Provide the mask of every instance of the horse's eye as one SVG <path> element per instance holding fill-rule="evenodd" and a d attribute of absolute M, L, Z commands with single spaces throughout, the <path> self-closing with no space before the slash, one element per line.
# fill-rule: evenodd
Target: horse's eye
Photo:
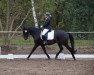
<path fill-rule="evenodd" d="M 27 30 L 25 30 L 25 33 L 27 33 Z"/>

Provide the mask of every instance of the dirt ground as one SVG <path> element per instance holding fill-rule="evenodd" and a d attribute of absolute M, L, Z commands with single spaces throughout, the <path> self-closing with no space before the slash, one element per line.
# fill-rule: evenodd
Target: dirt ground
<path fill-rule="evenodd" d="M 16 47 L 12 48 L 9 50 L 3 50 L 2 49 L 1 54 L 11 54 L 9 53 L 16 54 L 29 54 L 31 51 L 33 47 L 31 46 L 32 47 L 28 46 L 30 47 L 25 46 L 27 47 L 23 47 L 19 46 L 21 47 Z M 76 48 L 77 52 L 77 54 L 94 54 L 94 47 L 80 47 Z M 59 50 L 58 46 L 57 45 L 55 46 L 47 46 L 46 49 L 48 54 L 56 54 Z M 34 53 L 37 54 L 44 54 L 44 53 L 41 47 L 38 47 L 35 51 Z M 66 50 L 65 46 L 62 52 L 66 54 L 70 53 L 68 50 L 67 48 Z"/>
<path fill-rule="evenodd" d="M 94 59 L 78 59 L 75 61 L 72 59 L 59 60 L 51 59 L 52 60 L 44 59 L 32 59 L 28 60 L 24 59 L 19 59 L 9 60 L 3 59 L 1 60 L 0 58 L 0 75 L 94 75 Z M 32 48 L 30 47 L 24 47 L 20 48 L 17 50 L 4 51 L 4 50 L 0 53 L 4 54 L 12 53 L 15 54 L 26 54 L 30 53 L 30 52 Z M 77 49 L 77 54 L 94 54 L 94 47 L 80 47 L 78 48 Z M 47 52 L 50 54 L 51 53 L 55 53 L 55 55 L 58 51 L 59 50 L 58 47 L 46 47 L 47 48 Z M 44 52 L 42 50 L 39 46 L 39 49 L 38 47 L 34 53 L 39 54 Z M 65 47 L 63 52 L 65 53 L 69 53 L 69 52 Z"/>
<path fill-rule="evenodd" d="M 88 60 L 84 59 L 86 60 L 80 59 L 75 61 L 71 59 L 62 60 L 58 60 L 50 59 L 52 60 L 42 59 L 29 59 L 31 60 L 22 59 L 8 60 L 2 59 L 4 60 L 0 60 L 0 75 L 94 75 L 94 59 L 86 59 Z"/>

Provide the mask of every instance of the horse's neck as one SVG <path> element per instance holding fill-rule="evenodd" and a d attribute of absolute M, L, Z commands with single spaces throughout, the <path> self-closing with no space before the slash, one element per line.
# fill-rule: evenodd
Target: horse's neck
<path fill-rule="evenodd" d="M 37 38 L 40 33 L 40 29 L 34 28 L 36 29 L 33 29 L 30 33 L 34 39 Z"/>

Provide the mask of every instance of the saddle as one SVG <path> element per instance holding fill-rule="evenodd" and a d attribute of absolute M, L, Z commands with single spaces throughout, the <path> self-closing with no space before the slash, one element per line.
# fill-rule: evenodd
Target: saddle
<path fill-rule="evenodd" d="M 54 38 L 54 30 L 52 30 L 49 32 L 48 33 L 49 29 L 43 29 L 41 32 L 40 36 L 43 41 L 43 37 L 42 36 L 46 35 L 47 39 L 48 40 L 53 40 Z M 46 34 L 46 33 L 47 33 L 48 34 Z"/>

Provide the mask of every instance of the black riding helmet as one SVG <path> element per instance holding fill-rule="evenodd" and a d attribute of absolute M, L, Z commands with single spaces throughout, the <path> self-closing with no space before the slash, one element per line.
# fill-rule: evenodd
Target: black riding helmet
<path fill-rule="evenodd" d="M 51 17 L 51 13 L 50 12 L 47 12 L 46 11 L 45 16 L 50 17 Z"/>

